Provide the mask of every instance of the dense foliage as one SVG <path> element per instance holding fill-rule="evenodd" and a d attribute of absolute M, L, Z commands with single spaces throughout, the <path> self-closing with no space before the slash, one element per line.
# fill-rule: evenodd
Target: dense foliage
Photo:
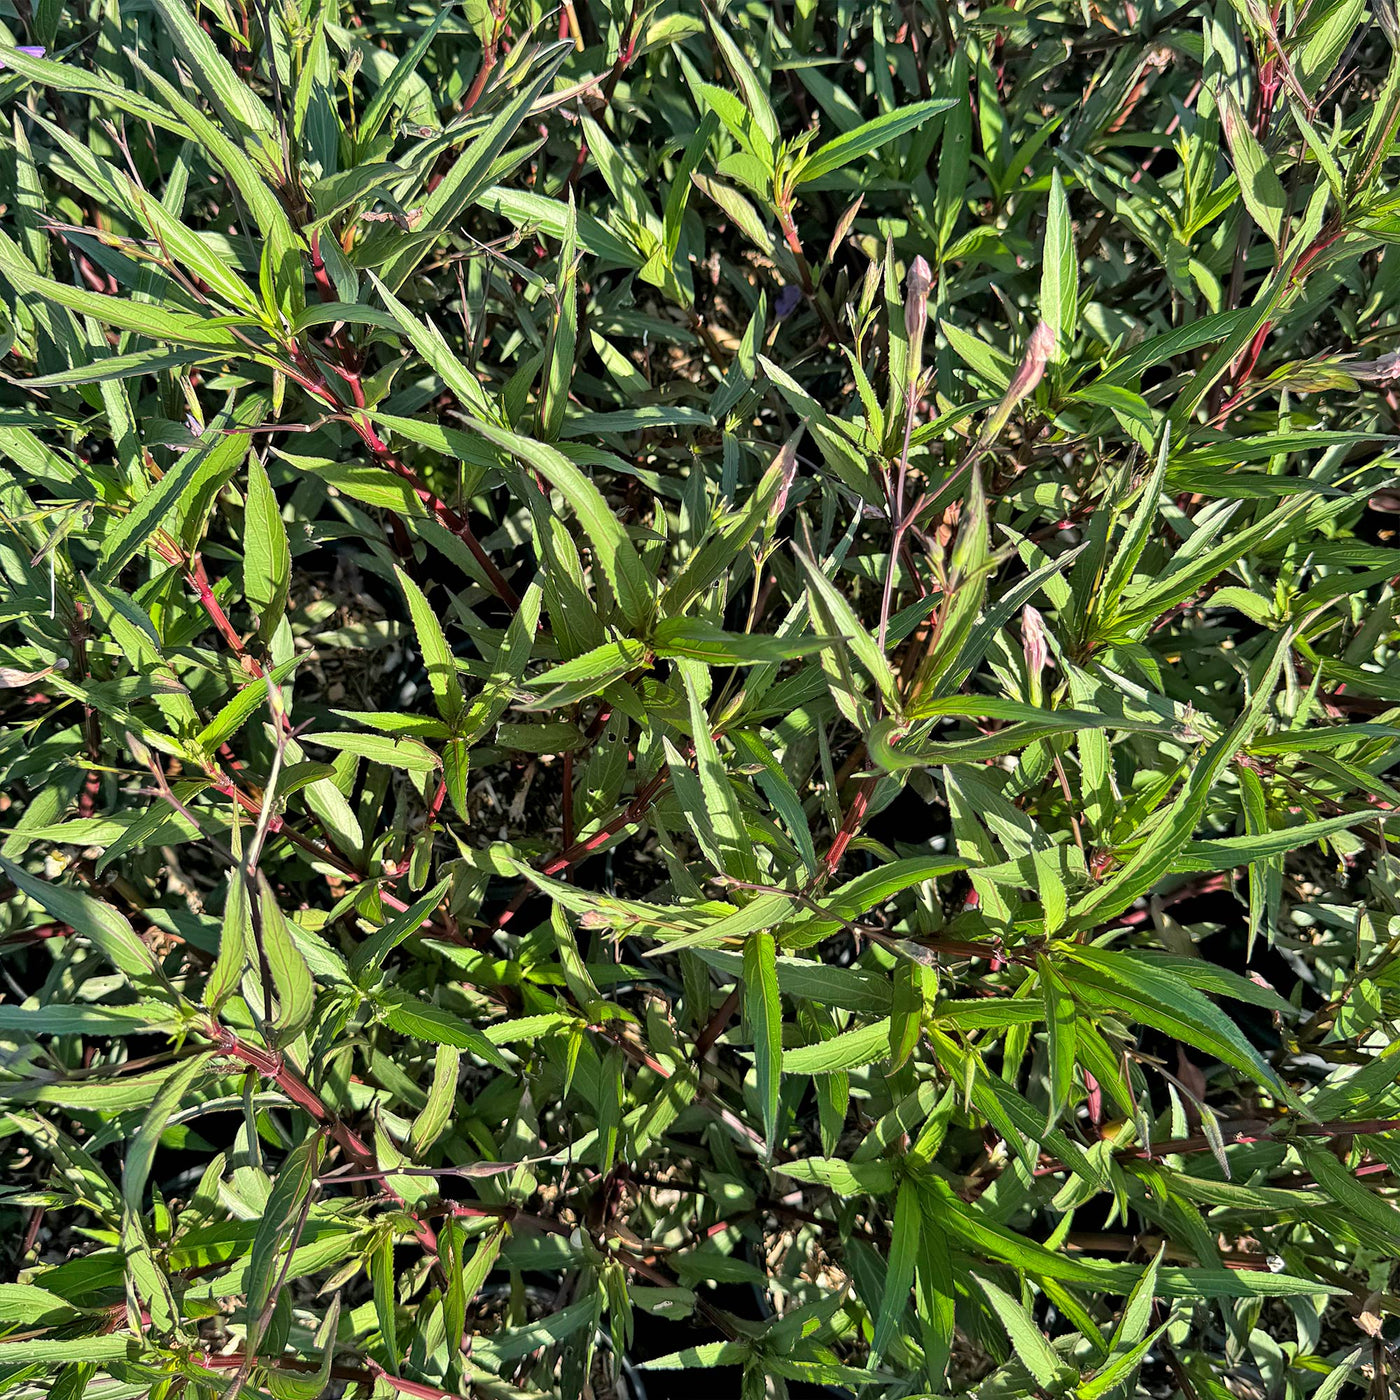
<path fill-rule="evenodd" d="M 0 1384 L 6 1396 L 103 1397 L 948 1395 L 1301 1400 L 1390 1387 L 1400 1162 L 1400 913 L 1395 425 L 1400 374 L 1400 38 L 1392 0 L 1060 3 L 542 0 L 6 0 L 0 256 L 4 359 L 0 398 L 0 1170 Z"/>

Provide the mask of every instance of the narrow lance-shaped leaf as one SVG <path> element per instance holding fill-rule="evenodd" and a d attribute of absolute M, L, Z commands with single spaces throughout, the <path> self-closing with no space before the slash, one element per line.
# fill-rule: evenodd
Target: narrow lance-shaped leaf
<path fill-rule="evenodd" d="M 278 1258 L 291 1242 L 291 1232 L 307 1195 L 316 1189 L 315 1180 L 323 1155 L 323 1141 L 319 1132 L 313 1132 L 294 1147 L 279 1171 L 261 1217 L 253 1240 L 248 1267 L 247 1315 L 251 1341 L 256 1334 L 264 1308 L 271 1298 L 279 1275 Z"/>
<path fill-rule="evenodd" d="M 169 1077 L 157 1093 L 127 1149 L 123 1170 L 121 1239 L 128 1273 L 158 1332 L 167 1332 L 177 1324 L 176 1304 L 167 1277 L 155 1259 L 145 1225 L 147 1183 L 160 1139 L 187 1092 L 209 1067 L 214 1054 L 205 1051 L 190 1058 Z"/>
<path fill-rule="evenodd" d="M 467 708 L 457 671 L 454 655 L 448 642 L 437 614 L 420 588 L 404 570 L 396 567 L 395 574 L 406 598 L 436 706 L 453 734 L 460 734 L 465 727 Z"/>
<path fill-rule="evenodd" d="M 297 946 L 271 887 L 264 875 L 259 871 L 256 877 L 252 913 L 254 928 L 278 1000 L 274 1026 L 283 1041 L 290 1039 L 308 1023 L 314 1010 L 315 985 L 305 957 Z"/>
<path fill-rule="evenodd" d="M 1042 956 L 1036 959 L 1044 997 L 1050 1065 L 1050 1105 L 1047 1121 L 1051 1125 L 1066 1113 L 1073 1084 L 1073 1073 L 1076 1060 L 1076 1010 L 1073 998 L 1047 958 Z"/>
<path fill-rule="evenodd" d="M 560 435 L 574 371 L 578 327 L 577 250 L 576 215 L 571 195 L 565 233 L 559 256 L 561 271 L 555 291 L 556 301 L 546 357 L 538 429 L 538 436 L 545 441 L 556 441 Z"/>
<path fill-rule="evenodd" d="M 1077 329 L 1078 317 L 1078 263 L 1066 194 L 1058 170 L 1052 173 L 1051 189 L 1042 256 L 1039 314 L 1054 336 L 1050 358 L 1057 362 L 1066 358 Z"/>
<path fill-rule="evenodd" d="M 220 53 L 212 40 L 181 0 L 152 0 L 167 32 L 174 40 L 184 58 L 198 77 L 200 89 L 250 132 L 271 134 L 275 126 L 271 115 L 249 86 Z"/>
<path fill-rule="evenodd" d="M 905 1064 L 918 1044 L 922 1031 L 922 1024 L 925 1002 L 925 977 L 929 975 L 929 969 L 908 959 L 900 961 L 895 969 L 889 1037 L 891 1070 L 896 1070 Z"/>
<path fill-rule="evenodd" d="M 871 1351 L 872 1365 L 883 1358 L 898 1334 L 910 1299 L 919 1253 L 923 1220 L 918 1189 L 913 1181 L 907 1178 L 900 1183 L 894 1211 L 893 1230 L 886 1271 L 884 1290 L 875 1320 Z"/>
<path fill-rule="evenodd" d="M 229 877 L 218 955 L 205 986 L 204 999 L 209 1009 L 216 1014 L 227 1000 L 237 991 L 246 969 L 258 964 L 246 881 L 241 870 L 234 870 Z"/>
<path fill-rule="evenodd" d="M 755 1070 L 767 1144 L 770 1154 L 776 1140 L 781 1082 L 782 1047 L 782 1012 L 776 969 L 776 942 L 770 930 L 759 930 L 748 936 L 744 951 L 745 1008 L 754 1039 Z"/>
<path fill-rule="evenodd" d="M 1193 769 L 1177 800 L 1120 870 L 1080 899 L 1070 910 L 1070 928 L 1082 928 L 1124 908 L 1153 885 L 1169 867 L 1173 854 L 1184 846 L 1194 832 L 1214 783 L 1223 769 L 1262 722 L 1265 709 L 1271 699 L 1291 641 L 1291 634 L 1283 633 L 1257 669 L 1252 699 L 1227 734 L 1215 742 Z"/>
<path fill-rule="evenodd" d="M 1287 196 L 1268 156 L 1251 129 L 1232 92 L 1227 88 L 1222 88 L 1215 94 L 1226 139 L 1238 179 L 1241 196 L 1251 216 L 1276 247 L 1282 242 L 1282 225 Z"/>
<path fill-rule="evenodd" d="M 978 1280 L 1009 1338 L 1016 1356 L 1027 1369 L 1038 1388 L 1044 1391 L 1056 1391 L 1062 1386 L 1067 1375 L 1073 1374 L 1051 1346 L 1020 1302 L 987 1280 Z"/>
<path fill-rule="evenodd" d="M 888 658 L 881 653 L 875 636 L 858 621 L 848 601 L 816 560 L 800 548 L 796 553 L 808 580 L 812 598 L 814 615 L 829 620 L 829 631 L 842 639 L 877 686 L 884 702 L 894 712 L 898 713 L 899 701 L 897 682 Z"/>
<path fill-rule="evenodd" d="M 263 404 L 259 396 L 249 396 L 215 419 L 210 427 L 210 436 L 186 452 L 136 504 L 104 538 L 96 576 L 103 582 L 112 582 L 168 517 L 175 517 L 182 492 L 199 475 L 221 478 L 234 472 L 249 448 L 248 434 L 226 431 L 233 426 L 248 427 L 262 418 Z"/>
<path fill-rule="evenodd" d="M 926 100 L 888 113 L 841 135 L 817 149 L 799 167 L 798 184 L 815 181 L 875 150 L 927 121 L 931 117 L 956 105 L 953 99 Z"/>
<path fill-rule="evenodd" d="M 324 1393 L 330 1380 L 341 1307 L 340 1296 L 337 1292 L 321 1317 L 313 1338 L 313 1347 L 320 1355 L 315 1369 L 306 1373 L 287 1372 L 275 1368 L 269 1371 L 268 1387 L 277 1400 L 315 1400 Z"/>
<path fill-rule="evenodd" d="M 403 233 L 396 228 L 369 248 L 374 263 L 380 266 L 384 285 L 397 292 L 432 250 L 434 243 L 456 227 L 461 214 L 486 191 L 497 171 L 498 164 L 510 141 L 550 85 L 568 49 L 561 45 L 543 59 L 492 119 L 489 125 L 463 148 L 425 202 L 420 226 Z"/>
<path fill-rule="evenodd" d="M 677 662 L 687 694 L 697 769 L 711 823 L 718 842 L 723 871 L 740 880 L 756 883 L 758 871 L 752 844 L 745 829 L 743 815 L 718 748 L 711 731 L 711 723 L 702 703 L 699 689 L 702 679 L 707 679 L 704 669 L 694 662 L 682 659 Z"/>
<path fill-rule="evenodd" d="M 57 919 L 91 941 L 105 957 L 125 975 L 138 982 L 159 976 L 157 962 L 150 950 L 135 933 L 127 919 L 111 906 L 86 894 L 39 879 L 12 862 L 0 856 L 0 869 L 11 882 Z"/>
<path fill-rule="evenodd" d="M 954 1337 L 956 1301 L 952 1259 L 946 1234 L 937 1223 L 926 1218 L 921 1223 L 916 1281 L 920 1334 L 925 1354 L 926 1383 L 937 1393 L 942 1392 Z"/>
<path fill-rule="evenodd" d="M 278 502 L 263 466 L 255 455 L 249 458 L 245 513 L 244 564 L 245 591 L 250 605 L 258 616 L 258 635 L 265 645 L 269 642 L 284 614 L 290 587 L 290 552 L 287 533 Z"/>
<path fill-rule="evenodd" d="M 439 1138 L 449 1123 L 455 1102 L 461 1056 L 458 1048 L 448 1045 L 438 1045 L 436 1052 L 432 1079 L 425 1105 L 413 1124 L 409 1141 L 409 1151 L 418 1158 Z"/>
<path fill-rule="evenodd" d="M 412 77 L 445 22 L 452 14 L 450 7 L 443 7 L 424 28 L 413 44 L 398 61 L 389 77 L 381 84 L 360 119 L 355 134 L 358 148 L 365 151 L 373 141 L 394 109 L 398 98 L 408 80 Z"/>
<path fill-rule="evenodd" d="M 392 1234 L 386 1231 L 380 1235 L 368 1257 L 368 1267 L 372 1288 L 375 1313 L 379 1328 L 380 1339 L 392 1367 L 397 1371 L 400 1363 L 396 1309 L 396 1277 Z"/>

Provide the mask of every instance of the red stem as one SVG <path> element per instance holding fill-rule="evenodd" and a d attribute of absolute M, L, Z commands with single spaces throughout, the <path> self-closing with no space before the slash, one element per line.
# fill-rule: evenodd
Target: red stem
<path fill-rule="evenodd" d="M 470 112 L 483 93 L 496 64 L 497 45 L 494 39 L 485 49 L 481 64 L 465 97 L 461 109 L 463 113 Z"/>
<path fill-rule="evenodd" d="M 573 844 L 549 859 L 540 869 L 544 875 L 553 876 L 581 862 L 625 827 L 639 820 L 656 799 L 669 776 L 669 769 L 663 766 L 637 793 L 629 805 L 591 836 L 584 840 Z M 496 921 L 496 928 L 502 928 L 519 910 L 530 897 L 533 886 L 525 884 Z"/>
<path fill-rule="evenodd" d="M 823 878 L 830 878 L 839 867 L 848 845 L 858 832 L 861 825 L 877 780 L 872 778 L 864 778 L 860 783 L 843 820 L 842 825 L 822 861 Z"/>
<path fill-rule="evenodd" d="M 1245 386 L 1252 377 L 1265 344 L 1274 327 L 1274 321 L 1270 318 L 1261 325 L 1240 360 L 1235 391 L 1222 406 L 1217 417 L 1217 422 L 1223 421 L 1243 398 Z M 1293 288 L 1301 286 L 1313 264 L 1327 249 L 1344 235 L 1346 230 L 1338 223 L 1324 228 L 1301 256 L 1290 281 Z"/>
<path fill-rule="evenodd" d="M 231 1032 L 221 1027 L 212 1027 L 210 1033 L 222 1051 L 242 1061 L 264 1078 L 271 1079 L 285 1095 L 327 1129 L 349 1156 L 361 1166 L 377 1168 L 378 1164 L 373 1152 L 355 1132 L 323 1101 L 300 1075 L 288 1065 L 279 1053 L 266 1051 L 245 1042 Z"/>
<path fill-rule="evenodd" d="M 256 678 L 261 679 L 265 674 L 263 667 L 246 649 L 242 640 L 232 625 L 214 593 L 200 556 L 194 554 L 187 557 L 185 564 L 188 580 L 195 589 L 200 601 L 213 624 L 223 637 L 246 670 Z"/>

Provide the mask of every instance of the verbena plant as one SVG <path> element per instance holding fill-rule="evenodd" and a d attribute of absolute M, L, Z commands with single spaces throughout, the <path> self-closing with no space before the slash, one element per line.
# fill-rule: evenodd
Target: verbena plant
<path fill-rule="evenodd" d="M 6 4 L 0 522 L 3 1216 L 0 1385 L 12 1397 L 768 1395 L 1319 1397 L 1390 1384 L 1399 1124 L 1395 549 L 1400 75 L 1392 0 L 1020 6 L 480 0 L 457 7 L 369 0 L 9 0 Z"/>

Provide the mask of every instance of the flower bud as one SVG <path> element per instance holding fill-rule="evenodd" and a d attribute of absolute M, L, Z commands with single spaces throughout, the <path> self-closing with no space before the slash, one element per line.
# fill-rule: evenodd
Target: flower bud
<path fill-rule="evenodd" d="M 922 344 L 927 320 L 927 299 L 932 280 L 929 264 L 922 256 L 916 256 L 908 269 L 906 283 L 905 326 L 911 350 L 916 352 Z"/>

